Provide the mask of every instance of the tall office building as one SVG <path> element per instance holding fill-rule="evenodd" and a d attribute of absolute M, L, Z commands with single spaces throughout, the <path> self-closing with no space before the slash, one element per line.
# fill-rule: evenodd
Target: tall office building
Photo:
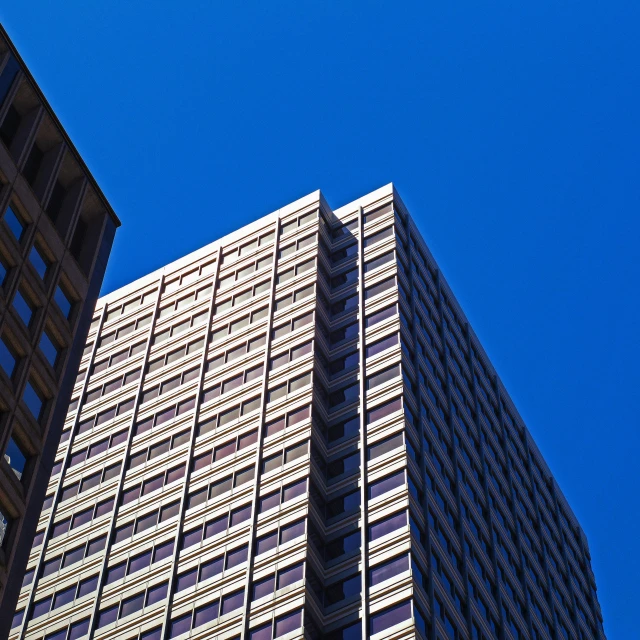
<path fill-rule="evenodd" d="M 332 213 L 319 192 L 310 195 L 98 301 L 9 638 L 68 640 L 84 637 L 117 639 L 238 638 L 256 640 L 385 638 L 539 640 L 604 639 L 587 544 L 580 528 L 396 192 L 390 184 Z"/>
<path fill-rule="evenodd" d="M 0 639 L 7 636 L 66 415 L 71 394 L 118 220 L 0 25 Z"/>

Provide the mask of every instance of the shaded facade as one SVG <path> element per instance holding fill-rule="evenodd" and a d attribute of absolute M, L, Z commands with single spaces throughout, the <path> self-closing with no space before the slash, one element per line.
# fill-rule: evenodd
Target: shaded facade
<path fill-rule="evenodd" d="M 0 26 L 0 638 L 7 635 L 52 468 L 91 319 L 118 221 L 4 32 Z"/>
<path fill-rule="evenodd" d="M 334 212 L 316 192 L 98 301 L 12 627 L 10 638 L 66 640 L 84 637 L 117 639 L 202 638 L 294 639 L 423 638 L 427 640 L 604 638 L 586 539 L 395 190 L 390 184 Z"/>

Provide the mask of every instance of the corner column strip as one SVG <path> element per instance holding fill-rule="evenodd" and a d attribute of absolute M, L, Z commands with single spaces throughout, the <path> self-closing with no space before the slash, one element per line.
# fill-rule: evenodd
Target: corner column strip
<path fill-rule="evenodd" d="M 360 403 L 359 407 L 360 419 L 360 492 L 361 496 L 360 513 L 361 545 L 361 584 L 362 640 L 367 640 L 369 636 L 368 631 L 368 543 L 367 532 L 368 528 L 367 507 L 367 458 L 366 451 L 367 447 L 366 426 L 365 377 L 365 309 L 364 286 L 364 220 L 363 209 L 359 206 L 358 211 L 358 268 L 359 322 L 359 383 Z"/>

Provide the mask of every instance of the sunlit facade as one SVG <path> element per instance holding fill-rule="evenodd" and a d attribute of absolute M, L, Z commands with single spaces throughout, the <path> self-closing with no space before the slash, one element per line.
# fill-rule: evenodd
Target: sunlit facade
<path fill-rule="evenodd" d="M 420 638 L 427 640 L 604 638 L 586 539 L 395 190 L 390 184 L 334 212 L 316 192 L 98 301 L 10 636 L 35 640 L 199 638 L 293 639 Z"/>

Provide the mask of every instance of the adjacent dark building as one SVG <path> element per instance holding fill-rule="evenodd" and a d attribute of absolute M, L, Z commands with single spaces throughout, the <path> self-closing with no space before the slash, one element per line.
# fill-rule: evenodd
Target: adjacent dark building
<path fill-rule="evenodd" d="M 0 638 L 7 635 L 15 607 L 71 395 L 118 221 L 3 29 L 0 26 Z"/>
<path fill-rule="evenodd" d="M 333 212 L 318 191 L 98 300 L 10 634 L 10 640 L 217 638 L 339 640 L 420 638 L 426 640 L 604 640 L 602 621 L 586 538 L 397 193 L 391 184 Z"/>

